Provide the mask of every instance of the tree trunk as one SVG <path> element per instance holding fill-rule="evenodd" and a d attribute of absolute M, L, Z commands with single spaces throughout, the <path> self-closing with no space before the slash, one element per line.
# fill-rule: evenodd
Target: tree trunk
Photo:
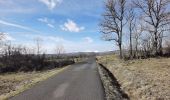
<path fill-rule="evenodd" d="M 122 49 L 121 43 L 119 43 L 119 54 L 120 52 L 119 56 L 121 60 L 123 58 Z"/>
<path fill-rule="evenodd" d="M 131 53 L 133 53 L 132 50 L 132 30 L 130 28 L 130 57 L 131 59 L 133 54 Z"/>
<path fill-rule="evenodd" d="M 162 43 L 163 34 L 164 33 L 160 34 L 159 39 L 159 48 L 158 46 L 159 50 L 158 51 L 160 56 L 164 55 L 163 54 L 163 50 Z"/>
<path fill-rule="evenodd" d="M 157 56 L 159 54 L 158 49 L 158 41 L 157 32 L 155 32 L 154 34 L 155 36 L 154 43 L 153 47 L 154 45 L 154 55 Z"/>
<path fill-rule="evenodd" d="M 136 44 L 135 47 L 135 57 L 138 58 L 138 46 L 137 45 L 139 44 Z"/>

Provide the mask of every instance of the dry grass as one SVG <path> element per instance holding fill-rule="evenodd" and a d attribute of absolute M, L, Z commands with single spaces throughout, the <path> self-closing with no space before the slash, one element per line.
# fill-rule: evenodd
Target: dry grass
<path fill-rule="evenodd" d="M 170 100 L 170 58 L 161 58 L 157 59 L 155 58 L 139 60 L 123 61 L 119 60 L 115 55 L 111 55 L 109 56 L 97 57 L 99 58 L 99 62 L 103 64 L 108 67 L 108 68 L 114 75 L 118 80 L 121 85 L 121 87 L 129 96 L 131 100 Z"/>
<path fill-rule="evenodd" d="M 105 92 L 105 96 L 106 100 L 129 100 L 128 96 L 122 91 L 119 84 L 115 78 L 110 72 L 110 71 L 107 70 L 104 66 L 100 65 L 99 67 L 98 65 L 98 70 L 100 75 L 101 81 L 102 81 Z"/>
<path fill-rule="evenodd" d="M 62 71 L 68 67 L 63 67 L 65 68 L 59 68 L 51 70 L 38 72 L 30 72 L 26 73 L 22 72 L 16 73 L 9 73 L 1 75 L 0 76 L 0 100 L 5 100 L 12 96 L 13 96 L 29 88 L 35 84 L 48 78 Z"/>

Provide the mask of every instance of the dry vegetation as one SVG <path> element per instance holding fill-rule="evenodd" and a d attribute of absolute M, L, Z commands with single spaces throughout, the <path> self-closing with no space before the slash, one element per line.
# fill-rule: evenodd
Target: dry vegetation
<path fill-rule="evenodd" d="M 129 100 L 128 95 L 121 90 L 120 85 L 117 81 L 116 79 L 110 71 L 106 68 L 100 64 L 100 66 L 98 68 L 99 72 L 103 85 L 105 92 L 105 99 L 108 100 Z"/>
<path fill-rule="evenodd" d="M 120 84 L 121 84 L 121 88 L 127 93 L 131 100 L 170 100 L 170 58 L 152 58 L 148 59 L 124 61 L 117 59 L 118 58 L 114 55 L 108 55 L 110 56 L 106 56 L 98 57 L 100 63 L 104 64 L 114 75 L 117 79 Z"/>
<path fill-rule="evenodd" d="M 64 68 L 57 68 L 52 70 L 36 72 L 26 72 L 28 73 L 23 72 L 15 73 L 11 73 L 1 74 L 0 77 L 0 100 L 5 100 L 10 97 L 15 95 L 29 88 L 33 85 L 50 77 L 60 72 L 66 68 L 68 68 L 66 67 Z"/>

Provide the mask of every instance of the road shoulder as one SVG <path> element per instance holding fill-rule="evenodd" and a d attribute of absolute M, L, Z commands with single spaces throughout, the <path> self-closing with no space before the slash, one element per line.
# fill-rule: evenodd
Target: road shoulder
<path fill-rule="evenodd" d="M 105 92 L 105 96 L 106 100 L 129 100 L 129 98 L 127 94 L 123 91 L 122 90 L 120 87 L 120 85 L 117 80 L 109 70 L 101 64 L 100 63 L 98 68 L 99 72 L 103 85 Z"/>

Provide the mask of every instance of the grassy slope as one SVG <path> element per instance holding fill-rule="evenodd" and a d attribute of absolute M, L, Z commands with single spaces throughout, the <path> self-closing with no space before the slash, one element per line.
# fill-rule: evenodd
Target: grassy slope
<path fill-rule="evenodd" d="M 30 88 L 30 87 L 38 82 L 42 81 L 62 71 L 68 67 L 63 67 L 65 68 L 58 68 L 51 70 L 38 72 L 34 72 L 22 73 L 23 72 L 15 73 L 11 73 L 0 75 L 0 100 L 4 100 L 19 93 L 24 91 L 25 90 Z"/>
<path fill-rule="evenodd" d="M 170 100 L 170 58 L 162 58 L 158 59 L 154 58 L 141 60 L 123 61 L 119 60 L 115 55 L 108 55 L 110 56 L 97 57 L 99 58 L 99 62 L 105 65 L 115 76 L 118 80 L 119 82 L 122 86 L 121 88 L 128 94 L 131 100 Z"/>

